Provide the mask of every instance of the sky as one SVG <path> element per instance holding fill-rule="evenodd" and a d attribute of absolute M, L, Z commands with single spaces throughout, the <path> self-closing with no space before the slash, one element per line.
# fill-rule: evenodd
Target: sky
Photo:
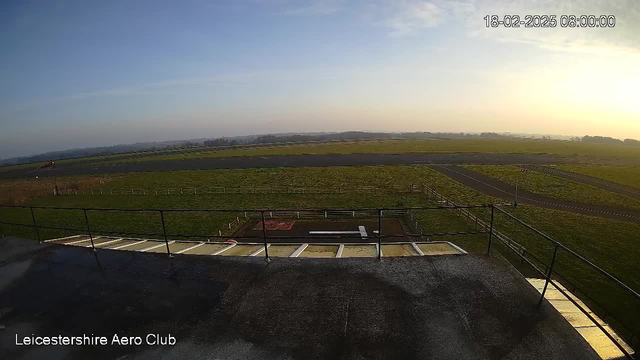
<path fill-rule="evenodd" d="M 0 5 L 0 159 L 72 148 L 143 142 L 272 133 L 362 130 L 367 131 L 404 131 L 505 132 L 568 135 L 595 135 L 640 139 L 640 1 L 630 0 L 392 0 L 358 1 L 323 0 L 149 1 L 56 1 L 4 0 Z M 487 28 L 484 16 L 491 15 L 557 15 L 615 15 L 617 24 L 612 28 Z"/>

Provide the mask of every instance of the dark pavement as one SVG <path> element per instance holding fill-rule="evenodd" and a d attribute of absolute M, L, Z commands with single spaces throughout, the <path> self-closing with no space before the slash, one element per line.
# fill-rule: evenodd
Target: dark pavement
<path fill-rule="evenodd" d="M 82 162 L 58 164 L 56 172 L 57 176 L 108 174 L 138 172 L 189 170 L 232 169 L 291 167 L 363 166 L 392 165 L 435 164 L 491 164 L 495 165 L 504 164 L 555 164 L 574 163 L 574 158 L 549 155 L 506 154 L 474 154 L 466 153 L 454 154 L 367 154 L 303 155 L 251 157 L 212 158 L 154 161 L 146 161 L 134 163 L 126 163 Z M 44 177 L 53 175 L 53 171 L 44 170 L 38 171 L 29 168 L 0 172 L 0 179 L 10 179 L 39 176 Z"/>
<path fill-rule="evenodd" d="M 580 182 L 623 195 L 638 199 L 640 199 L 640 189 L 593 177 L 577 173 L 562 170 L 550 167 L 531 165 L 526 165 L 527 168 L 537 171 L 571 180 Z"/>
<path fill-rule="evenodd" d="M 538 294 L 519 273 L 500 259 L 480 256 L 451 256 L 377 259 L 276 259 L 267 265 L 263 259 L 180 255 L 169 261 L 165 255 L 103 250 L 95 256 L 90 249 L 55 245 L 38 245 L 31 241 L 6 238 L 0 241 L 0 358 L 5 359 L 189 359 L 193 358 L 228 359 L 597 359 L 596 355 L 572 327 L 547 303 L 537 309 Z M 92 334 L 112 338 L 114 334 L 144 337 L 150 333 L 176 337 L 175 346 L 139 346 L 17 347 L 14 336 L 47 336 Z"/>
<path fill-rule="evenodd" d="M 629 222 L 640 223 L 640 210 L 613 207 L 589 204 L 559 199 L 542 195 L 519 189 L 518 192 L 518 204 L 531 205 L 551 209 L 564 211 L 586 215 L 607 218 Z M 504 199 L 510 202 L 515 202 L 515 186 L 494 178 L 466 168 L 457 166 L 434 166 L 433 168 L 452 179 L 487 195 Z"/>

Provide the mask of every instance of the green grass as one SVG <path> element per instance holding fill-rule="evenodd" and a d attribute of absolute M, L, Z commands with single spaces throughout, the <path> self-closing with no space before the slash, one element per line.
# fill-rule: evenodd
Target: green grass
<path fill-rule="evenodd" d="M 637 161 L 640 157 L 640 148 L 623 145 L 606 145 L 557 140 L 527 139 L 435 139 L 403 140 L 336 141 L 323 143 L 307 143 L 249 147 L 241 146 L 222 149 L 200 148 L 157 150 L 151 150 L 120 154 L 104 155 L 73 159 L 57 160 L 58 164 L 72 163 L 82 161 L 107 164 L 112 163 L 226 157 L 292 155 L 319 154 L 390 154 L 413 153 L 470 153 L 545 154 L 565 156 L 591 161 L 602 159 L 613 161 L 623 160 L 625 163 Z M 33 167 L 37 167 L 39 163 L 0 167 L 0 172 Z"/>
<path fill-rule="evenodd" d="M 172 154 L 143 156 L 134 158 L 104 161 L 104 163 L 133 162 L 228 157 L 293 155 L 324 154 L 390 154 L 413 153 L 475 153 L 546 154 L 572 156 L 603 157 L 613 157 L 633 159 L 640 159 L 640 148 L 636 148 L 622 145 L 604 145 L 555 140 L 513 139 L 431 139 L 427 140 L 389 140 L 350 142 L 338 142 L 315 144 L 285 145 L 280 146 L 214 150 L 203 148 L 178 151 Z"/>
<path fill-rule="evenodd" d="M 565 200 L 597 205 L 601 205 L 634 209 L 640 209 L 640 200 L 629 197 L 613 192 L 608 191 L 594 186 L 571 180 L 535 171 L 521 172 L 519 167 L 515 166 L 481 165 L 470 165 L 464 167 L 497 179 L 512 185 L 519 184 L 520 188 L 534 193 Z"/>
<path fill-rule="evenodd" d="M 637 241 L 637 235 L 640 231 L 640 224 L 619 221 L 521 205 L 517 209 L 507 208 L 509 212 L 567 246 L 613 275 L 635 290 L 640 292 L 640 269 L 637 265 L 637 259 L 640 254 L 640 245 Z M 606 312 L 578 291 L 578 294 L 600 315 L 608 314 L 614 317 L 605 319 L 618 331 L 624 332 L 619 322 L 637 330 L 640 325 L 640 314 L 636 311 L 640 304 L 627 293 L 590 267 L 577 260 L 566 252 L 560 251 L 556 265 L 556 271 L 605 308 Z M 504 215 L 497 213 L 494 227 L 526 248 L 528 255 L 532 255 L 541 260 L 544 265 L 550 264 L 553 252 L 553 244 Z M 449 179 L 443 175 L 435 174 L 431 180 L 442 194 L 452 199 L 467 202 L 483 203 L 500 200 L 482 194 Z M 510 260 L 522 273 L 531 276 L 535 274 L 528 265 L 519 262 L 512 252 L 497 241 L 493 247 Z M 489 211 L 479 210 L 476 213 L 488 222 L 490 218 Z M 537 261 L 533 260 L 536 265 L 542 265 Z"/>
<path fill-rule="evenodd" d="M 640 166 L 608 166 L 586 165 L 563 165 L 556 167 L 559 169 L 582 174 L 636 188 L 640 189 Z"/>
<path fill-rule="evenodd" d="M 107 188 L 147 188 L 162 187 L 230 185 L 236 186 L 289 184 L 326 187 L 344 184 L 386 187 L 390 185 L 429 184 L 448 197 L 461 203 L 477 204 L 502 201 L 481 194 L 425 166 L 382 166 L 376 167 L 292 168 L 264 169 L 191 171 L 158 173 L 143 173 L 119 175 L 109 182 Z M 49 196 L 30 201 L 31 205 L 104 208 L 159 208 L 176 209 L 193 208 L 216 209 L 259 208 L 291 208 L 298 209 L 321 208 L 393 207 L 428 205 L 426 198 L 420 194 L 386 192 L 379 194 L 257 194 L 139 195 L 89 195 Z M 568 246 L 611 273 L 636 290 L 640 290 L 640 268 L 636 265 L 640 254 L 640 245 L 637 241 L 640 225 L 527 206 L 508 210 Z M 608 309 L 617 319 L 633 326 L 640 325 L 640 315 L 636 310 L 638 304 L 618 288 L 588 267 L 572 258 L 566 252 L 558 256 L 557 271 Z M 133 233 L 162 233 L 159 213 L 88 212 L 92 230 L 96 233 L 110 229 Z M 167 213 L 166 220 L 168 233 L 214 234 L 243 213 L 220 214 Z M 497 214 L 495 227 L 525 247 L 528 253 L 549 264 L 553 249 L 551 243 L 502 215 Z M 474 227 L 458 216 L 441 211 L 421 211 L 414 214 L 426 232 L 471 231 Z M 57 211 L 49 210 L 34 210 L 39 224 L 63 227 L 86 228 L 82 210 Z M 486 251 L 487 237 L 483 235 L 432 239 L 452 241 L 470 252 L 479 254 Z M 0 209 L 2 220 L 31 224 L 30 210 L 18 209 Z M 0 225 L 3 233 L 35 238 L 35 233 L 30 229 Z M 498 242 L 493 248 L 511 260 L 518 259 Z M 68 231 L 41 231 L 44 237 L 71 235 Z M 477 209 L 475 213 L 488 221 L 490 213 L 485 209 Z M 526 274 L 532 274 L 526 266 L 514 261 L 515 265 Z"/>

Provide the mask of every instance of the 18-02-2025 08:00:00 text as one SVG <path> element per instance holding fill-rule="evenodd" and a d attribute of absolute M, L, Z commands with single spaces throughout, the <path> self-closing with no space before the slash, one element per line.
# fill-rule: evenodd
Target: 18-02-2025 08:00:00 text
<path fill-rule="evenodd" d="M 487 28 L 491 27 L 494 28 L 502 27 L 509 28 L 555 28 L 559 26 L 562 28 L 613 28 L 616 24 L 616 17 L 613 15 L 561 15 L 558 19 L 558 15 L 525 15 L 521 17 L 520 15 L 506 15 L 502 16 L 496 15 L 486 15 L 484 18 Z"/>

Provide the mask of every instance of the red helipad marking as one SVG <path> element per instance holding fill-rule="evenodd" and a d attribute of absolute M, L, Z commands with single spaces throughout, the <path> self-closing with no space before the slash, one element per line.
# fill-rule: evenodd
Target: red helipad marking
<path fill-rule="evenodd" d="M 295 222 L 295 220 L 293 221 L 265 221 L 265 226 L 266 230 L 270 231 L 281 230 L 286 231 L 291 230 Z M 263 225 L 261 220 L 253 229 L 254 230 L 263 230 Z"/>

